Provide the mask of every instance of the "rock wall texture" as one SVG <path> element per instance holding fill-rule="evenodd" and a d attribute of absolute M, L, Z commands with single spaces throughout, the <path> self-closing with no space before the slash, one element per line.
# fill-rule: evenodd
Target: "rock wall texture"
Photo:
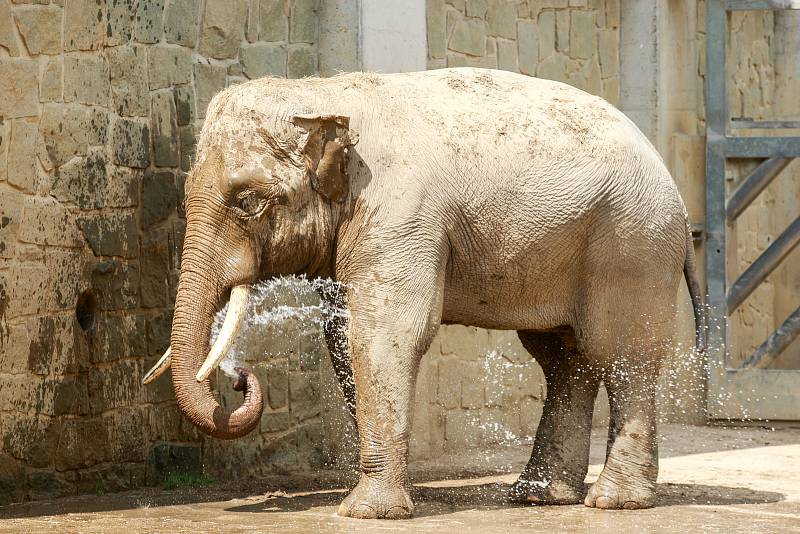
<path fill-rule="evenodd" d="M 167 346 L 184 230 L 182 204 L 184 175 L 192 163 L 195 140 L 211 96 L 228 85 L 268 74 L 298 78 L 316 73 L 317 0 L 39 0 L 31 2 L 0 0 L 0 502 L 50 497 L 81 492 L 111 491 L 160 480 L 167 469 L 215 468 L 210 448 L 178 414 L 168 376 L 149 388 L 141 386 L 141 376 Z M 261 442 L 281 442 L 292 465 L 316 462 L 319 405 L 316 395 L 319 373 L 317 364 L 285 360 L 269 378 L 269 415 L 265 416 Z M 310 454 L 300 458 L 292 430 L 304 435 Z"/>

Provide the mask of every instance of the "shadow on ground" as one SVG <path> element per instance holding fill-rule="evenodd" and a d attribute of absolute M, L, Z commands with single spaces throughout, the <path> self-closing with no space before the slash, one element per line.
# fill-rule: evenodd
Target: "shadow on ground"
<path fill-rule="evenodd" d="M 411 495 L 416 504 L 414 517 L 423 517 L 447 514 L 461 511 L 481 509 L 492 510 L 510 508 L 532 507 L 534 505 L 522 505 L 512 502 L 508 498 L 511 484 L 500 483 L 458 485 L 458 481 L 450 480 L 447 487 L 433 487 L 415 486 Z M 687 504 L 716 505 L 757 504 L 779 502 L 785 497 L 782 493 L 759 491 L 742 488 L 693 484 L 658 484 L 658 508 Z M 226 512 L 265 513 L 298 512 L 326 506 L 337 506 L 345 494 L 345 489 L 303 492 L 302 494 L 276 494 L 270 495 L 260 502 L 226 508 Z"/>

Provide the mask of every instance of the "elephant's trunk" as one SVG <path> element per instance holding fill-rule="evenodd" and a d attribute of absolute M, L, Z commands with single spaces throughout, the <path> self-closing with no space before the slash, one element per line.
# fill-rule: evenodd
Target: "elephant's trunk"
<path fill-rule="evenodd" d="M 208 240 L 201 240 L 187 233 L 171 334 L 171 364 L 174 388 L 179 408 L 185 417 L 205 433 L 221 439 L 235 439 L 252 431 L 259 423 L 263 408 L 261 389 L 255 376 L 243 369 L 237 369 L 240 378 L 236 381 L 236 390 L 244 390 L 244 404 L 233 411 L 224 410 L 214 397 L 208 378 L 198 381 L 197 375 L 209 352 L 209 338 L 214 316 L 221 307 L 228 291 L 213 268 L 214 261 L 208 253 Z"/>

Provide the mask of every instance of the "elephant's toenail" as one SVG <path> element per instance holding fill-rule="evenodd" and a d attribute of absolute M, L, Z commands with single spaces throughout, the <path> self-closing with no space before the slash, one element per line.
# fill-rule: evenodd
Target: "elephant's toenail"
<path fill-rule="evenodd" d="M 601 496 L 596 499 L 595 506 L 602 509 L 607 509 L 611 508 L 612 503 L 610 498 L 609 497 Z"/>
<path fill-rule="evenodd" d="M 638 503 L 634 501 L 626 501 L 623 506 L 623 509 L 629 510 L 633 510 L 638 509 L 640 508 L 639 503 Z"/>

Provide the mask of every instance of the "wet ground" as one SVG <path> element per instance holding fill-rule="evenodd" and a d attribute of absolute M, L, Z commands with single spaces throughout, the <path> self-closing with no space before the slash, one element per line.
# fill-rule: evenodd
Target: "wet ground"
<path fill-rule="evenodd" d="M 373 532 L 455 532 L 459 534 L 501 532 L 725 532 L 800 532 L 800 428 L 730 428 L 661 426 L 659 504 L 655 509 L 632 511 L 599 511 L 581 506 L 519 506 L 506 502 L 507 491 L 527 459 L 529 448 L 509 445 L 500 452 L 481 452 L 412 464 L 416 508 L 413 520 L 395 522 L 354 520 L 335 516 L 335 511 L 354 475 L 326 472 L 237 483 L 220 483 L 208 488 L 186 488 L 170 491 L 154 489 L 100 496 L 89 496 L 0 507 L 0 532 L 90 532 L 94 533 L 171 532 L 280 532 L 284 533 Z M 598 430 L 593 437 L 592 462 L 587 482 L 595 480 L 604 455 L 604 438 Z"/>

